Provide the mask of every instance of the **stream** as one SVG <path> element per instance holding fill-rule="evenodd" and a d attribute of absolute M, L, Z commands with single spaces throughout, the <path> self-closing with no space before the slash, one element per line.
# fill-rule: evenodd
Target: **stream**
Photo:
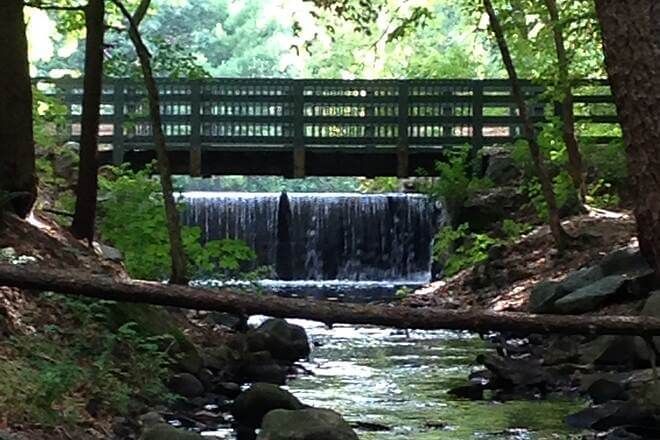
<path fill-rule="evenodd" d="M 289 382 L 288 389 L 306 404 L 334 409 L 343 415 L 351 423 L 364 422 L 391 428 L 383 431 L 356 430 L 362 440 L 499 439 L 542 440 L 571 438 L 571 432 L 563 422 L 564 417 L 582 407 L 580 402 L 563 400 L 519 401 L 500 403 L 486 401 L 478 402 L 457 399 L 447 394 L 447 390 L 464 383 L 476 356 L 487 349 L 484 342 L 476 336 L 468 333 L 444 331 L 415 331 L 405 332 L 381 328 L 338 325 L 329 330 L 324 324 L 308 321 L 290 320 L 305 327 L 315 345 L 310 360 L 302 364 L 314 374 L 303 375 Z"/>

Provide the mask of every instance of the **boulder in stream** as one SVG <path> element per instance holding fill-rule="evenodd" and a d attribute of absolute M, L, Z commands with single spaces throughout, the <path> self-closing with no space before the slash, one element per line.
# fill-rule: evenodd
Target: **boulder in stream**
<path fill-rule="evenodd" d="M 268 319 L 256 329 L 249 332 L 247 336 L 248 344 L 250 351 L 269 351 L 275 359 L 293 362 L 308 357 L 310 353 L 310 347 L 307 335 L 303 327 L 289 323 L 283 319 Z"/>
<path fill-rule="evenodd" d="M 261 430 L 256 440 L 358 440 L 358 437 L 348 423 L 337 413 L 331 410 L 325 409 L 308 408 L 299 410 L 286 410 L 280 409 L 271 411 L 264 417 Z"/>
<path fill-rule="evenodd" d="M 275 385 L 267 383 L 256 383 L 247 390 L 239 395 L 235 400 L 231 411 L 234 418 L 239 425 L 247 426 L 252 428 L 256 428 L 260 427 L 264 416 L 271 411 L 277 409 L 298 410 L 303 408 L 304 406 L 296 397 L 289 392 Z"/>

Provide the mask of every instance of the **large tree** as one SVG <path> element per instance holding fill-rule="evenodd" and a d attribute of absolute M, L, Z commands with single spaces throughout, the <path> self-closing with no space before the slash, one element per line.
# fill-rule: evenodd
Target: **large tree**
<path fill-rule="evenodd" d="M 22 0 L 1 0 L 0 5 L 0 65 L 0 191 L 12 192 L 12 208 L 18 215 L 25 216 L 30 212 L 36 197 L 35 159 L 33 133 L 32 96 L 28 59 L 28 48 Z"/>
<path fill-rule="evenodd" d="M 76 201 L 74 217 L 71 229 L 75 237 L 87 239 L 91 243 L 94 237 L 94 229 L 96 214 L 98 167 L 97 153 L 101 98 L 102 93 L 104 29 L 105 4 L 104 0 L 90 0 L 85 9 L 85 25 L 86 33 L 84 91 L 82 107 L 80 150 L 79 175 L 76 190 Z"/>
<path fill-rule="evenodd" d="M 597 13 L 602 27 L 603 43 L 608 74 L 615 99 L 626 146 L 631 188 L 641 251 L 653 266 L 660 279 L 660 116 L 658 112 L 660 107 L 660 2 L 656 0 L 596 0 Z"/>

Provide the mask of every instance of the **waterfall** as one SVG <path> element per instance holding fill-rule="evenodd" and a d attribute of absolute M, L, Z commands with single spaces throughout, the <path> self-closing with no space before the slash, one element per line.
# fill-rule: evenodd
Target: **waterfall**
<path fill-rule="evenodd" d="M 424 196 L 415 194 L 300 193 L 188 192 L 183 194 L 185 206 L 184 224 L 201 226 L 204 240 L 231 238 L 243 240 L 256 251 L 258 258 L 257 264 L 270 266 L 276 269 L 279 278 L 285 280 L 319 280 L 425 282 L 430 279 L 431 261 L 431 244 L 439 209 Z"/>

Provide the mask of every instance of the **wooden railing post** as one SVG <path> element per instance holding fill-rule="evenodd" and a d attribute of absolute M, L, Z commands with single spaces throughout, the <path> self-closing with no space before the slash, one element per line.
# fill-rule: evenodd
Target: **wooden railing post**
<path fill-rule="evenodd" d="M 124 81 L 119 79 L 114 82 L 113 97 L 113 139 L 112 143 L 113 147 L 112 154 L 112 160 L 114 165 L 120 165 L 124 159 L 124 139 L 125 101 L 126 85 Z"/>
<path fill-rule="evenodd" d="M 406 80 L 399 81 L 398 94 L 398 134 L 397 157 L 397 177 L 401 178 L 405 178 L 409 176 L 409 84 Z"/>
<path fill-rule="evenodd" d="M 292 117 L 293 125 L 293 177 L 298 178 L 303 178 L 306 174 L 306 160 L 304 140 L 304 85 L 302 80 L 293 80 L 293 113 Z"/>
<path fill-rule="evenodd" d="M 201 94 L 201 83 L 199 80 L 191 81 L 190 116 L 190 122 L 191 131 L 190 135 L 189 170 L 191 176 L 196 177 L 200 177 L 202 174 L 202 157 L 201 134 Z"/>
<path fill-rule="evenodd" d="M 480 151 L 484 144 L 483 134 L 484 126 L 483 112 L 484 106 L 484 85 L 482 81 L 477 80 L 473 82 L 472 94 L 473 92 L 472 101 L 472 116 L 473 120 L 472 127 L 472 142 L 473 158 Z"/>

